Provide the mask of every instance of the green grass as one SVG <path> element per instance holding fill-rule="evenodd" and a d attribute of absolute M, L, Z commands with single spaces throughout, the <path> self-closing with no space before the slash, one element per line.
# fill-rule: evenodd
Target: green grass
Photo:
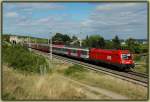
<path fill-rule="evenodd" d="M 83 66 L 75 64 L 76 65 L 71 66 L 68 68 L 64 70 L 64 75 L 72 77 L 77 77 L 75 78 L 80 79 L 84 78 L 85 74 L 84 76 L 85 71 L 86 73 L 87 71 Z"/>
<path fill-rule="evenodd" d="M 40 43 L 46 43 L 47 44 L 48 43 L 48 39 L 37 38 L 31 37 L 31 42 L 35 43 L 33 42 Z"/>
<path fill-rule="evenodd" d="M 91 71 L 87 70 L 83 67 L 79 65 L 74 65 L 72 66 L 67 69 L 65 69 L 64 74 L 68 76 L 73 79 L 77 80 L 85 84 L 93 86 L 102 88 L 108 90 L 112 91 L 113 92 L 119 93 L 119 94 L 127 96 L 132 99 L 145 99 L 147 94 L 146 90 L 147 89 L 141 86 L 138 86 L 128 82 L 122 80 L 102 73 L 98 73 Z"/>
<path fill-rule="evenodd" d="M 149 67 L 146 65 L 138 65 L 133 69 L 137 72 L 142 73 L 148 73 L 147 68 Z"/>
<path fill-rule="evenodd" d="M 31 52 L 26 48 L 19 45 L 11 45 L 13 46 L 2 45 L 2 59 L 3 63 L 7 63 L 7 64 L 15 69 L 25 72 L 37 73 L 41 73 L 42 69 L 45 68 L 46 68 L 47 72 L 49 72 L 50 71 L 48 63 L 47 63 L 45 58 L 43 56 L 37 55 L 32 52 Z"/>
<path fill-rule="evenodd" d="M 144 73 L 148 73 L 147 70 L 148 72 L 147 68 L 148 70 L 148 56 L 143 56 L 136 54 L 138 55 L 134 55 L 134 57 L 133 57 L 136 64 L 137 64 L 134 69 L 136 72 Z"/>

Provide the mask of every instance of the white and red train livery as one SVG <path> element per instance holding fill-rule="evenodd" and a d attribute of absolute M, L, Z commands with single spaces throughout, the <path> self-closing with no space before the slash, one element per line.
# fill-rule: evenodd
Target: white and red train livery
<path fill-rule="evenodd" d="M 52 52 L 56 54 L 67 55 L 65 56 L 73 57 L 81 59 L 87 59 L 85 60 L 100 62 L 105 63 L 111 65 L 113 65 L 122 69 L 127 69 L 134 68 L 134 61 L 132 60 L 132 56 L 130 52 L 127 50 L 115 50 L 101 49 L 95 48 L 87 49 L 79 48 L 67 47 L 63 45 L 53 45 L 52 48 L 53 49 Z M 28 44 L 25 44 L 25 45 L 34 49 L 40 50 L 45 52 L 49 52 L 50 45 L 46 44 L 37 44 L 32 43 Z"/>

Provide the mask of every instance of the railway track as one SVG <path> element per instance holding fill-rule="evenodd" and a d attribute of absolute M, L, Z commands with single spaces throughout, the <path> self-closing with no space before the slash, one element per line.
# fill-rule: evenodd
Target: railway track
<path fill-rule="evenodd" d="M 123 80 L 129 81 L 135 84 L 138 84 L 143 86 L 146 87 L 148 86 L 148 75 L 146 74 L 139 73 L 131 71 L 132 72 L 123 72 L 110 69 L 95 65 L 80 61 L 73 59 L 58 55 L 54 54 L 53 55 L 54 58 L 62 60 L 70 63 L 77 64 L 78 64 L 85 67 L 85 68 L 89 68 L 87 69 L 92 70 L 104 73 L 115 77 L 119 78 Z M 35 50 L 33 50 L 45 56 L 46 57 L 50 56 L 49 55 L 48 53 L 43 52 Z"/>
<path fill-rule="evenodd" d="M 138 76 L 145 78 L 148 78 L 148 74 L 140 73 L 132 71 L 131 71 L 127 73 Z"/>

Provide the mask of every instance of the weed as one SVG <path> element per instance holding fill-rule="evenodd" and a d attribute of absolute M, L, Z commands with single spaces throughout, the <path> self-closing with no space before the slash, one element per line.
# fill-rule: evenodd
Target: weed
<path fill-rule="evenodd" d="M 32 73 L 41 73 L 41 68 L 44 69 L 46 68 L 46 71 L 50 72 L 48 71 L 50 71 L 49 66 L 46 60 L 43 56 L 37 55 L 32 52 L 31 52 L 26 48 L 19 45 L 14 45 L 10 46 L 4 45 L 2 47 L 2 59 L 4 62 L 5 63 L 9 63 L 7 64 L 15 69 L 20 70 L 26 72 L 26 71 Z"/>
<path fill-rule="evenodd" d="M 76 73 L 81 73 L 86 71 L 88 71 L 81 66 L 76 64 L 72 66 L 71 66 L 65 70 L 64 74 L 68 76 L 71 75 L 75 74 Z"/>

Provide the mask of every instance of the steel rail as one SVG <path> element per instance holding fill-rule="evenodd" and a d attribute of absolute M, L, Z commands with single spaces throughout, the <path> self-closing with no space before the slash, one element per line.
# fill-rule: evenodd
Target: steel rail
<path fill-rule="evenodd" d="M 138 76 L 145 78 L 148 78 L 148 74 L 146 74 L 142 73 L 131 71 L 127 73 Z"/>
<path fill-rule="evenodd" d="M 66 57 L 59 55 L 53 54 L 53 58 L 54 57 L 57 59 L 69 62 L 69 63 L 78 64 L 87 68 L 91 70 L 97 71 L 100 72 L 116 77 L 121 79 L 124 80 L 131 82 L 135 84 L 137 84 L 141 85 L 145 87 L 147 87 L 148 83 L 148 77 L 147 75 L 143 77 L 142 75 L 138 73 L 138 74 L 134 72 L 135 73 L 131 72 L 127 73 L 114 70 L 113 70 L 99 66 L 91 64 L 81 61 L 80 61 Z M 49 54 L 44 52 L 38 51 L 39 52 L 45 55 L 45 57 L 49 58 L 48 55 Z"/>

